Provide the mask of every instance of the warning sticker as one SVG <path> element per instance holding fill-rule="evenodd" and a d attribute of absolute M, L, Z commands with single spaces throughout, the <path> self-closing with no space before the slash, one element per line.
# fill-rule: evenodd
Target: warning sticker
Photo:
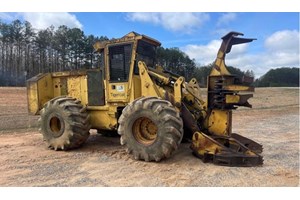
<path fill-rule="evenodd" d="M 117 91 L 120 92 L 124 92 L 124 85 L 117 85 L 116 88 Z"/>

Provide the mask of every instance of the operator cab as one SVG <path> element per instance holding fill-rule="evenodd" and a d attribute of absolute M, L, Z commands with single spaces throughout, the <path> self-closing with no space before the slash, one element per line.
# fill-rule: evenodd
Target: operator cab
<path fill-rule="evenodd" d="M 106 98 L 108 102 L 128 102 L 130 97 L 129 91 L 133 81 L 138 81 L 139 77 L 139 73 L 138 62 L 141 61 L 145 62 L 146 66 L 153 68 L 155 67 L 156 53 L 156 48 L 162 44 L 154 39 L 144 35 L 141 35 L 135 32 L 130 32 L 121 38 L 117 39 L 107 40 L 109 41 L 95 42 L 94 47 L 95 51 L 100 53 L 104 59 L 104 67 L 100 70 L 104 72 L 103 76 L 106 86 Z M 139 88 L 134 89 L 134 96 L 131 96 L 131 98 L 136 97 L 140 95 Z"/>
<path fill-rule="evenodd" d="M 130 70 L 133 66 L 133 71 L 135 75 L 138 75 L 138 68 L 137 64 L 139 60 L 145 62 L 148 67 L 155 67 L 155 63 L 156 51 L 157 47 L 161 45 L 161 43 L 154 39 L 144 35 L 141 35 L 135 32 L 131 32 L 119 39 L 113 39 L 108 41 L 98 42 L 94 45 L 94 50 L 100 53 L 104 53 L 104 60 L 105 64 L 108 68 L 109 78 L 110 82 L 124 82 L 128 81 Z"/>

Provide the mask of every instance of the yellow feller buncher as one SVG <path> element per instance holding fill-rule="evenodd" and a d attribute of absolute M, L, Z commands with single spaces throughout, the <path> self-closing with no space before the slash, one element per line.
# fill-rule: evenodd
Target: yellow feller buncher
<path fill-rule="evenodd" d="M 231 32 L 224 36 L 211 72 L 208 77 L 207 92 L 207 101 L 203 100 L 200 94 L 200 88 L 195 78 L 188 81 L 183 77 L 165 70 L 155 63 L 156 48 L 161 45 L 157 40 L 134 32 L 131 32 L 121 38 L 96 43 L 94 47 L 95 51 L 102 55 L 103 65 L 95 69 L 40 74 L 27 81 L 28 105 L 29 113 L 41 116 L 39 122 L 41 131 L 45 140 L 50 148 L 56 150 L 67 150 L 78 147 L 84 143 L 89 136 L 89 129 L 106 130 L 116 130 L 120 136 L 120 143 L 126 146 L 127 151 L 135 160 L 158 161 L 167 158 L 178 148 L 183 138 L 190 139 L 192 152 L 205 162 L 212 162 L 219 165 L 234 166 L 256 166 L 264 164 L 261 154 L 263 146 L 240 135 L 232 133 L 232 111 L 239 106 L 251 107 L 247 100 L 253 96 L 254 87 L 238 84 L 238 79 L 227 70 L 225 63 L 225 55 L 230 52 L 232 45 L 251 42 L 255 39 L 237 37 L 242 33 Z"/>

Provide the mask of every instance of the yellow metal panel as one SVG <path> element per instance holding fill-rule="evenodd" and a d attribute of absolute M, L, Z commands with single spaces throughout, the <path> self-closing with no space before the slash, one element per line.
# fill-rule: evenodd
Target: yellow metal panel
<path fill-rule="evenodd" d="M 87 105 L 88 103 L 88 93 L 87 89 L 88 91 L 87 84 L 87 76 L 85 75 L 86 76 L 81 76 L 80 79 L 80 84 L 81 96 L 80 94 L 81 98 L 81 101 L 82 105 Z"/>
<path fill-rule="evenodd" d="M 37 114 L 38 110 L 39 110 L 38 101 L 38 100 L 37 83 L 35 82 L 29 82 L 27 86 L 27 91 L 28 107 L 28 112 L 31 114 Z"/>
<path fill-rule="evenodd" d="M 38 114 L 38 112 L 43 106 L 46 102 L 53 98 L 53 94 L 52 79 L 51 74 L 47 73 L 49 74 L 41 74 L 36 76 L 32 78 L 27 81 L 28 86 L 27 84 L 28 92 L 27 90 L 28 98 L 28 109 L 31 114 Z"/>
<path fill-rule="evenodd" d="M 109 110 L 109 106 L 107 105 L 103 105 L 105 106 L 87 106 L 88 111 L 89 110 L 100 111 L 108 111 Z"/>
<path fill-rule="evenodd" d="M 60 79 L 61 78 L 53 78 L 53 94 L 56 98 L 56 96 L 60 96 L 61 94 Z"/>
<path fill-rule="evenodd" d="M 208 124 L 208 128 L 209 132 L 213 133 L 217 135 L 223 135 L 227 136 L 231 134 L 232 112 L 233 111 L 219 110 L 213 109 L 209 117 Z"/>
<path fill-rule="evenodd" d="M 201 132 L 195 132 L 192 137 L 192 143 L 191 148 L 199 154 L 202 155 L 207 154 L 205 153 L 211 154 L 215 154 L 221 150 L 222 150 L 222 146 L 221 146 L 214 140 L 212 138 Z"/>
<path fill-rule="evenodd" d="M 184 81 L 184 77 L 179 77 L 175 83 L 174 86 L 174 94 L 175 104 L 178 108 L 181 104 L 182 96 L 182 84 Z"/>
<path fill-rule="evenodd" d="M 226 103 L 232 103 L 232 104 L 236 103 L 236 104 L 240 102 L 240 96 L 238 95 L 226 95 Z"/>
<path fill-rule="evenodd" d="M 134 75 L 133 78 L 133 87 L 132 85 L 133 91 L 131 91 L 131 96 L 130 101 L 132 101 L 137 98 L 140 97 L 141 97 L 141 80 L 139 76 Z"/>
<path fill-rule="evenodd" d="M 254 87 L 249 86 L 237 85 L 227 85 L 223 87 L 225 88 L 223 89 L 234 91 L 245 91 L 254 92 Z"/>
<path fill-rule="evenodd" d="M 49 100 L 53 98 L 53 94 L 52 79 L 51 74 L 47 74 L 44 78 L 40 79 L 37 84 L 38 88 L 39 107 L 41 109 L 45 103 L 49 101 Z"/>
<path fill-rule="evenodd" d="M 138 65 L 139 69 L 139 71 L 141 79 L 141 86 L 142 96 L 156 96 L 156 97 L 160 96 L 160 94 L 156 84 L 154 83 L 153 82 L 151 78 L 148 73 L 148 70 L 144 62 L 139 61 Z"/>
<path fill-rule="evenodd" d="M 157 73 L 159 71 L 154 69 L 153 70 L 153 71 L 148 71 L 149 75 L 151 75 L 153 77 L 157 77 L 162 83 L 166 84 L 166 85 L 170 83 L 170 78 L 169 77 L 165 77 L 165 76 L 158 73 Z M 154 71 L 156 71 L 158 71 L 156 72 Z"/>
<path fill-rule="evenodd" d="M 108 86 L 109 87 L 108 92 L 108 102 L 123 102 L 127 101 L 128 95 L 128 82 L 122 82 L 118 83 L 109 83 Z"/>
<path fill-rule="evenodd" d="M 112 130 L 116 130 L 117 128 L 117 120 L 115 117 L 115 116 L 110 115 L 108 111 L 107 113 L 107 110 L 103 111 L 95 110 L 91 110 L 93 111 L 89 111 L 90 117 L 91 115 L 90 121 L 92 128 L 101 129 Z"/>
<path fill-rule="evenodd" d="M 76 70 L 74 71 L 68 71 L 58 72 L 54 72 L 52 73 L 52 77 L 66 77 L 75 76 L 79 76 L 86 75 L 86 70 Z"/>
<path fill-rule="evenodd" d="M 91 117 L 90 120 L 92 127 L 92 128 L 99 129 L 112 130 L 116 130 L 117 128 L 117 120 L 116 116 L 117 112 L 117 107 L 125 107 L 125 104 L 123 103 L 110 103 L 110 104 L 103 106 L 88 106 L 87 108 L 89 111 Z"/>
<path fill-rule="evenodd" d="M 70 96 L 78 99 L 81 100 L 82 104 L 85 105 L 87 104 L 87 79 L 86 75 L 71 76 L 67 77 L 63 76 L 57 76 L 58 74 L 56 73 L 56 77 L 53 78 L 53 97 L 62 96 Z"/>
<path fill-rule="evenodd" d="M 72 77 L 68 77 L 67 81 L 68 95 L 69 96 L 76 98 L 80 100 L 81 100 L 81 76 L 70 76 Z"/>
<path fill-rule="evenodd" d="M 212 70 L 210 74 L 211 76 L 218 75 L 231 75 L 226 66 L 223 59 L 217 58 L 215 62 L 215 65 Z"/>

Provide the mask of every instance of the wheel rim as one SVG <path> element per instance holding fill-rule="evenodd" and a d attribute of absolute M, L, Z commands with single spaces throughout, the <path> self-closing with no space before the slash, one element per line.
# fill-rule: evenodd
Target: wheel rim
<path fill-rule="evenodd" d="M 145 145 L 149 145 L 153 144 L 157 137 L 157 127 L 154 123 L 153 121 L 146 117 L 141 117 L 136 120 L 133 125 L 133 135 L 138 142 Z"/>
<path fill-rule="evenodd" d="M 55 115 L 51 115 L 53 116 L 50 116 L 48 125 L 49 127 L 49 129 L 54 138 L 60 137 L 63 133 L 64 129 L 64 123 L 63 119 L 59 116 Z"/>

